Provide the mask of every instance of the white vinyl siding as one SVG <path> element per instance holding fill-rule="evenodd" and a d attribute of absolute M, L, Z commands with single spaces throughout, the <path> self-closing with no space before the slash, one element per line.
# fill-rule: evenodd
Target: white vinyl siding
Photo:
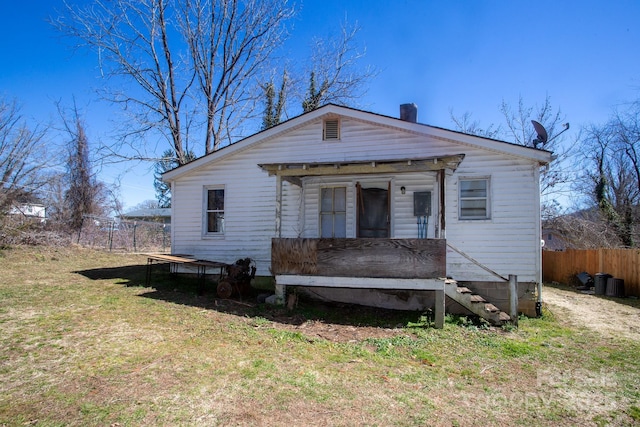
<path fill-rule="evenodd" d="M 281 133 L 246 144 L 241 142 L 211 155 L 214 160 L 176 177 L 172 184 L 172 251 L 200 258 L 232 263 L 241 258 L 250 257 L 256 261 L 259 275 L 269 275 L 272 237 L 320 237 L 321 187 L 345 187 L 346 237 L 355 238 L 357 196 L 355 189 L 356 182 L 378 184 L 391 182 L 391 238 L 418 238 L 418 227 L 413 211 L 413 192 L 432 191 L 432 214 L 428 219 L 427 238 L 439 237 L 439 204 L 441 199 L 438 172 L 398 173 L 393 175 L 331 176 L 306 177 L 301 180 L 302 186 L 283 181 L 280 236 L 276 236 L 276 176 L 271 176 L 256 165 L 271 163 L 340 162 L 352 160 L 400 159 L 465 154 L 465 158 L 455 172 L 447 171 L 444 185 L 446 240 L 489 268 L 503 275 L 517 274 L 520 282 L 537 280 L 539 272 L 538 256 L 540 248 L 538 178 L 538 162 L 520 156 L 457 141 L 457 134 L 447 134 L 447 139 L 427 134 L 432 131 L 427 126 L 424 133 L 375 124 L 376 116 L 367 116 L 367 121 L 345 115 L 339 117 L 340 144 L 323 144 L 324 117 L 302 122 Z M 489 220 L 480 221 L 459 220 L 459 178 L 489 177 Z M 224 235 L 218 239 L 203 234 L 203 189 L 213 183 L 224 189 Z M 447 250 L 447 275 L 459 280 L 497 280 L 492 276 L 452 250 Z M 521 149 L 504 144 L 505 151 Z M 405 196 L 399 191 L 403 185 L 406 189 Z"/>
<path fill-rule="evenodd" d="M 537 281 L 541 266 L 537 261 L 540 251 L 539 206 L 537 165 L 493 153 L 476 150 L 469 150 L 458 171 L 447 178 L 445 202 L 447 211 L 447 223 L 446 236 L 447 242 L 490 269 L 506 277 L 510 274 L 517 274 L 519 282 Z M 483 220 L 459 220 L 459 176 L 466 177 L 491 172 L 490 191 L 491 219 Z M 482 269 L 452 249 L 447 250 L 447 274 L 461 281 L 500 281 L 496 277 Z"/>

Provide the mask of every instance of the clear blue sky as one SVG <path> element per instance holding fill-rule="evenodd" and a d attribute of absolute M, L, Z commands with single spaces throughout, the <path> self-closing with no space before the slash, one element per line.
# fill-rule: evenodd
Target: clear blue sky
<path fill-rule="evenodd" d="M 521 95 L 528 104 L 542 103 L 548 94 L 554 106 L 560 107 L 576 133 L 581 125 L 604 122 L 616 106 L 640 97 L 640 1 L 524 1 L 502 0 L 435 1 L 425 0 L 305 0 L 298 3 L 300 8 L 288 47 L 301 60 L 308 55 L 307 49 L 312 36 L 326 36 L 346 19 L 362 26 L 357 42 L 366 47 L 367 53 L 361 64 L 369 64 L 381 71 L 369 87 L 367 96 L 361 101 L 366 110 L 397 117 L 401 103 L 414 102 L 419 106 L 418 121 L 451 129 L 450 110 L 457 114 L 469 112 L 484 125 L 502 122 L 498 107 L 503 99 L 514 106 Z M 93 143 L 108 138 L 107 107 L 96 98 L 95 89 L 105 83 L 98 78 L 97 58 L 88 52 L 72 52 L 69 41 L 61 39 L 46 21 L 61 4 L 61 0 L 29 0 L 25 1 L 4 1 L 0 7 L 0 93 L 21 103 L 25 115 L 41 122 L 56 120 L 55 100 L 70 104 L 73 96 L 86 114 L 86 125 Z M 139 167 L 123 176 L 121 191 L 126 208 L 154 197 L 150 168 Z M 111 169 L 101 171 L 101 179 L 110 184 L 121 171 Z"/>

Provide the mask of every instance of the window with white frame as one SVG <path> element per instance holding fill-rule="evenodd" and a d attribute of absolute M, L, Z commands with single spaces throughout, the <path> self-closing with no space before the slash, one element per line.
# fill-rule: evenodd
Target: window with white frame
<path fill-rule="evenodd" d="M 490 201 L 489 197 L 490 193 L 489 188 L 490 180 L 486 177 L 481 178 L 461 178 L 459 181 L 459 219 L 486 219 L 490 218 Z"/>
<path fill-rule="evenodd" d="M 321 189 L 320 229 L 320 236 L 324 238 L 346 238 L 346 187 L 329 187 Z"/>
<path fill-rule="evenodd" d="M 205 188 L 205 204 L 206 208 L 205 217 L 206 234 L 219 234 L 224 233 L 224 200 L 225 192 L 224 188 L 218 188 Z"/>

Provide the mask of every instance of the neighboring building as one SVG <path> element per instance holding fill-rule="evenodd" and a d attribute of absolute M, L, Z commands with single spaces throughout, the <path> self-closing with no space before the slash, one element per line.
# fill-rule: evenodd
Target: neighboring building
<path fill-rule="evenodd" d="M 273 267 L 272 246 L 278 249 L 282 238 L 324 245 L 332 239 L 363 245 L 346 260 L 353 270 L 373 271 L 380 266 L 392 277 L 403 277 L 407 259 L 388 251 L 376 259 L 356 256 L 378 242 L 401 242 L 410 258 L 415 254 L 424 255 L 422 239 L 432 240 L 443 252 L 429 261 L 437 267 L 430 274 L 433 278 L 447 275 L 477 292 L 488 296 L 501 308 L 508 303 L 505 282 L 495 276 L 518 275 L 521 313 L 535 314 L 536 295 L 541 294 L 541 234 L 539 180 L 540 167 L 552 161 L 550 152 L 416 123 L 416 107 L 408 104 L 401 107 L 401 119 L 334 105 L 327 105 L 263 131 L 164 174 L 163 179 L 172 185 L 172 251 L 206 259 L 232 263 L 239 258 L 250 257 L 256 261 L 259 275 L 270 276 Z M 423 309 L 433 303 L 424 293 L 318 288 L 313 292 L 332 299 L 389 307 Z M 315 269 L 321 260 L 308 259 Z M 292 259 L 301 254 L 291 253 Z"/>
<path fill-rule="evenodd" d="M 591 249 L 624 247 L 622 242 L 612 226 L 608 225 L 601 215 L 597 208 L 590 208 L 559 216 L 543 221 L 542 228 L 542 238 L 544 242 L 544 250 L 560 251 L 568 249 Z"/>
<path fill-rule="evenodd" d="M 543 228 L 542 232 L 543 248 L 544 250 L 561 251 L 567 249 L 568 245 L 563 235 L 560 231 L 552 229 L 547 228 Z"/>
<path fill-rule="evenodd" d="M 156 208 L 154 209 L 140 209 L 125 213 L 120 216 L 121 220 L 134 221 L 142 221 L 157 222 L 169 225 L 171 224 L 171 208 Z"/>
<path fill-rule="evenodd" d="M 46 222 L 46 209 L 44 205 L 36 203 L 23 203 L 13 205 L 9 211 L 10 216 L 11 215 L 21 216 L 37 220 L 41 222 Z"/>

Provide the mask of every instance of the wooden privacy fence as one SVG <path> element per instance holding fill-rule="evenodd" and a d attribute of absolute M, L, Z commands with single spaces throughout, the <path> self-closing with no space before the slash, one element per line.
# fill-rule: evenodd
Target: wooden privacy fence
<path fill-rule="evenodd" d="M 626 296 L 633 296 L 640 297 L 640 249 L 608 249 L 576 250 L 568 249 L 564 251 L 543 251 L 543 281 L 548 282 L 556 281 L 562 283 L 572 283 L 575 279 L 575 275 L 581 272 L 586 272 L 593 276 L 597 273 L 605 273 L 624 280 L 624 287 Z"/>

